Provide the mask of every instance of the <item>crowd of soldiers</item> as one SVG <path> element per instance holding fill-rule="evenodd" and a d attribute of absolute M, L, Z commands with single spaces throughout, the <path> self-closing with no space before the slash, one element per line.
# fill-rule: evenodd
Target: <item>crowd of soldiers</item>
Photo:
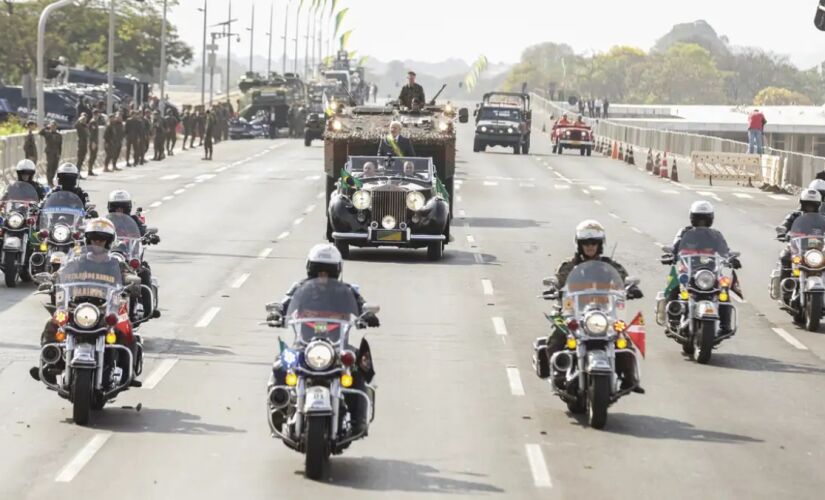
<path fill-rule="evenodd" d="M 77 120 L 74 127 L 77 134 L 77 156 L 76 165 L 82 173 L 85 165 L 87 175 L 96 176 L 94 169 L 98 156 L 98 145 L 102 128 L 104 151 L 104 172 L 122 170 L 118 164 L 125 145 L 126 166 L 131 167 L 144 164 L 151 145 L 154 161 L 161 161 L 168 156 L 173 156 L 178 137 L 179 124 L 183 134 L 182 150 L 195 148 L 195 139 L 199 140 L 198 147 L 204 147 L 204 160 L 211 160 L 213 144 L 229 138 L 229 122 L 234 112 L 231 103 L 219 103 L 206 110 L 203 106 L 184 105 L 181 112 L 171 106 L 166 106 L 165 113 L 161 113 L 158 99 L 153 99 L 139 107 L 127 101 L 109 118 L 105 113 L 105 103 L 99 102 L 90 107 L 82 98 L 77 107 Z M 63 152 L 63 137 L 57 129 L 57 125 L 53 120 L 48 126 L 37 133 L 44 139 L 48 182 L 52 187 L 57 167 Z M 29 131 L 24 143 L 24 153 L 26 158 L 37 163 L 36 128 L 33 121 L 26 124 Z"/>

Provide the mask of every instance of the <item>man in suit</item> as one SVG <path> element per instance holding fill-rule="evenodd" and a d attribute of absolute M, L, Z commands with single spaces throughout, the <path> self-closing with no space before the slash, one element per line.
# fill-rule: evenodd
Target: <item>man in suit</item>
<path fill-rule="evenodd" d="M 382 138 L 377 155 L 382 156 L 392 155 L 396 157 L 415 157 L 416 155 L 411 140 L 401 135 L 402 124 L 397 121 L 393 121 L 390 125 L 390 132 L 387 136 Z"/>

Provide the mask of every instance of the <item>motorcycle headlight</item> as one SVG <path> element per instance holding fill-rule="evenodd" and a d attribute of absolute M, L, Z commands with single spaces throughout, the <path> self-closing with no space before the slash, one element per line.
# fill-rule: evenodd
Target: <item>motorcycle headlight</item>
<path fill-rule="evenodd" d="M 604 335 L 607 331 L 609 322 L 606 315 L 600 312 L 596 312 L 589 314 L 585 320 L 585 329 L 592 335 Z"/>
<path fill-rule="evenodd" d="M 343 125 L 340 121 L 336 120 L 334 122 L 333 120 L 332 126 L 333 130 L 337 131 L 341 131 L 343 127 Z"/>
<path fill-rule="evenodd" d="M 364 190 L 360 190 L 355 192 L 352 196 L 352 202 L 354 207 L 359 210 L 364 210 L 369 208 L 371 204 L 371 196 L 369 192 Z"/>
<path fill-rule="evenodd" d="M 52 237 L 56 242 L 61 243 L 67 242 L 71 236 L 71 230 L 67 226 L 63 225 L 58 225 L 54 227 L 51 233 Z"/>
<path fill-rule="evenodd" d="M 90 304 L 82 304 L 75 309 L 74 316 L 75 323 L 82 328 L 92 328 L 98 323 L 99 317 L 99 312 L 97 308 Z"/>
<path fill-rule="evenodd" d="M 7 220 L 8 225 L 12 229 L 18 229 L 23 226 L 25 221 L 24 217 L 20 214 L 15 212 L 10 215 Z"/>
<path fill-rule="evenodd" d="M 822 267 L 825 262 L 825 254 L 819 250 L 814 249 L 807 251 L 804 255 L 804 259 L 806 264 L 811 267 L 816 268 Z"/>
<path fill-rule="evenodd" d="M 707 270 L 701 270 L 695 274 L 694 281 L 698 289 L 706 291 L 714 288 L 716 284 L 716 276 L 711 271 Z"/>
<path fill-rule="evenodd" d="M 424 206 L 426 201 L 425 197 L 422 193 L 417 191 L 409 192 L 406 198 L 406 202 L 407 208 L 413 211 L 421 210 Z"/>
<path fill-rule="evenodd" d="M 443 132 L 448 130 L 449 126 L 448 125 L 446 122 L 439 122 L 438 127 L 439 130 Z"/>
<path fill-rule="evenodd" d="M 332 365 L 335 355 L 333 348 L 328 343 L 321 341 L 314 341 L 309 344 L 305 350 L 304 357 L 306 363 L 308 367 L 314 370 L 321 371 L 328 369 Z"/>

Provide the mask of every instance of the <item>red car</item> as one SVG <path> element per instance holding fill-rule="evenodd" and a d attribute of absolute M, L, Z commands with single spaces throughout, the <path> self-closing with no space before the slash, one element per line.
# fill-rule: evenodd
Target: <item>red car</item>
<path fill-rule="evenodd" d="M 553 145 L 553 153 L 562 154 L 564 149 L 579 149 L 582 156 L 586 155 L 591 156 L 594 145 L 592 131 L 591 127 L 584 124 L 566 123 L 555 122 L 551 134 L 551 138 Z"/>

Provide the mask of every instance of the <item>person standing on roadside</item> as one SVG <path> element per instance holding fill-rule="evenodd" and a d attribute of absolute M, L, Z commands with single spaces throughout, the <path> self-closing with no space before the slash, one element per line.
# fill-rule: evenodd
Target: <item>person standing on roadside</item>
<path fill-rule="evenodd" d="M 39 134 L 44 138 L 45 144 L 45 152 L 47 160 L 47 180 L 50 187 L 54 187 L 54 180 L 62 152 L 62 136 L 58 130 L 56 121 L 52 120 L 49 124 L 48 128 L 40 130 Z"/>
<path fill-rule="evenodd" d="M 115 170 L 120 170 L 117 166 L 118 160 L 119 162 L 119 157 L 122 151 L 124 138 L 125 138 L 125 128 L 123 120 L 117 115 L 115 122 L 115 145 L 113 162 L 113 166 Z"/>
<path fill-rule="evenodd" d="M 213 146 L 213 137 L 215 125 L 215 119 L 211 109 L 206 111 L 205 122 L 204 156 L 203 160 L 212 160 Z"/>
<path fill-rule="evenodd" d="M 77 136 L 77 161 L 76 165 L 79 171 L 82 172 L 84 162 L 85 162 L 88 151 L 88 121 L 87 114 L 84 112 L 79 115 L 78 121 L 75 124 L 75 128 Z M 90 170 L 89 175 L 96 175 Z"/>
<path fill-rule="evenodd" d="M 609 107 L 610 103 L 608 99 L 609 98 L 604 98 L 603 103 L 603 117 L 606 119 L 610 118 L 609 117 Z"/>
<path fill-rule="evenodd" d="M 203 146 L 203 143 L 205 135 L 205 125 L 206 127 L 205 111 L 203 108 L 199 108 L 197 112 L 196 122 L 197 132 L 199 140 L 198 147 Z"/>
<path fill-rule="evenodd" d="M 148 152 L 151 139 L 151 112 L 147 109 L 143 111 L 141 122 L 141 149 L 140 164 L 144 165 L 146 161 L 145 157 Z"/>
<path fill-rule="evenodd" d="M 757 154 L 762 155 L 764 152 L 764 128 L 767 123 L 767 121 L 763 113 L 756 109 L 749 115 L 748 140 L 748 154 Z"/>
<path fill-rule="evenodd" d="M 28 130 L 26 138 L 24 142 L 24 151 L 25 159 L 28 159 L 32 161 L 36 164 L 37 162 L 37 148 L 35 138 L 36 123 L 33 121 L 28 121 L 26 125 Z"/>
<path fill-rule="evenodd" d="M 187 141 L 192 133 L 192 119 L 191 112 L 189 107 L 185 107 L 183 113 L 182 120 L 183 134 L 182 149 L 184 152 L 187 148 Z"/>
<path fill-rule="evenodd" d="M 126 165 L 127 167 L 138 164 L 138 160 L 140 147 L 140 129 L 141 125 L 136 111 L 132 110 L 128 118 L 125 123 L 126 145 Z M 134 162 L 129 162 L 131 157 Z"/>
<path fill-rule="evenodd" d="M 155 111 L 153 115 L 153 148 L 154 154 L 153 161 L 160 161 L 165 159 L 165 126 L 164 121 L 159 111 Z"/>
<path fill-rule="evenodd" d="M 177 129 L 179 121 L 175 113 L 170 107 L 166 112 L 166 117 L 164 122 L 166 133 L 166 148 L 167 156 L 174 156 L 174 147 L 176 146 L 177 138 Z"/>
<path fill-rule="evenodd" d="M 602 114 L 602 109 L 603 103 L 601 99 L 600 98 L 595 100 L 595 112 L 596 118 L 601 118 Z"/>
<path fill-rule="evenodd" d="M 92 111 L 92 117 L 88 124 L 89 157 L 88 164 L 88 174 L 92 176 L 98 175 L 93 172 L 97 157 L 99 146 L 99 138 L 100 114 L 97 108 Z"/>

